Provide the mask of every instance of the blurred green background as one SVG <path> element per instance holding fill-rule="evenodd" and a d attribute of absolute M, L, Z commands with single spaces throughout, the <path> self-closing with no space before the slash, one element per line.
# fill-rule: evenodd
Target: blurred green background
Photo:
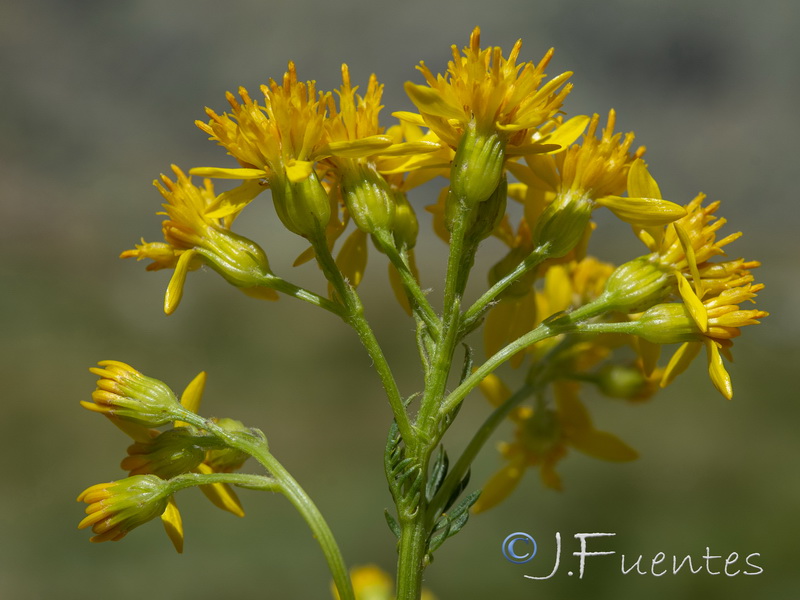
<path fill-rule="evenodd" d="M 588 399 L 598 427 L 613 431 L 642 452 L 639 462 L 615 466 L 572 453 L 560 468 L 567 489 L 561 494 L 545 490 L 532 473 L 503 507 L 476 518 L 438 553 L 425 581 L 442 598 L 518 598 L 789 599 L 800 591 L 797 512 L 800 501 L 797 372 L 800 324 L 793 312 L 799 294 L 796 196 L 800 41 L 800 4 L 790 1 L 649 1 L 411 0 L 407 2 L 288 1 L 0 1 L 0 206 L 3 219 L 0 369 L 3 385 L 0 598 L 17 599 L 104 597 L 201 598 L 221 597 L 327 598 L 328 575 L 320 553 L 302 521 L 281 497 L 241 492 L 248 517 L 240 520 L 215 509 L 194 489 L 178 497 L 186 528 L 186 553 L 176 556 L 157 522 L 136 530 L 120 544 L 93 545 L 76 527 L 84 509 L 73 500 L 88 485 L 117 478 L 127 441 L 121 433 L 77 404 L 93 390 L 95 378 L 85 370 L 102 358 L 126 361 L 180 390 L 202 368 L 210 374 L 203 408 L 209 414 L 238 418 L 267 432 L 274 452 L 318 502 L 351 564 L 376 563 L 392 571 L 396 552 L 381 512 L 389 504 L 381 456 L 389 414 L 376 377 L 354 334 L 324 312 L 287 300 L 265 306 L 233 290 L 211 271 L 190 275 L 184 302 L 174 316 L 165 317 L 160 308 L 169 273 L 145 273 L 143 264 L 118 261 L 117 254 L 143 237 L 160 237 L 159 196 L 150 183 L 173 162 L 185 167 L 233 164 L 192 125 L 206 105 L 224 111 L 224 92 L 244 85 L 253 91 L 294 59 L 302 79 L 316 79 L 321 90 L 338 85 L 340 63 L 349 63 L 354 80 L 363 83 L 373 71 L 385 85 L 385 113 L 412 108 L 401 89 L 420 60 L 441 71 L 453 44 L 464 46 L 474 25 L 481 25 L 484 45 L 510 46 L 523 37 L 522 59 L 537 60 L 552 45 L 557 51 L 549 73 L 575 70 L 568 114 L 617 111 L 619 128 L 635 131 L 666 198 L 684 203 L 701 190 L 724 202 L 720 213 L 745 234 L 731 253 L 764 261 L 757 278 L 767 284 L 758 305 L 774 314 L 759 328 L 749 328 L 735 348 L 734 401 L 726 402 L 713 389 L 700 362 L 649 404 L 634 407 Z M 407 394 L 420 385 L 409 324 L 390 297 L 381 258 L 375 253 L 362 288 L 370 316 Z M 618 554 L 702 557 L 708 547 L 716 555 L 760 553 L 761 576 L 620 574 Z M 257 203 L 242 227 L 267 249 L 275 271 L 321 291 L 318 272 L 311 265 L 292 271 L 289 264 L 305 246 L 277 228 L 269 201 Z M 578 532 L 615 532 L 616 539 L 593 547 L 618 551 L 615 557 L 590 558 L 583 581 L 564 573 L 540 583 L 522 577 L 550 572 L 555 532 L 562 532 L 566 563 Z M 436 188 L 426 188 L 412 198 L 423 223 L 419 253 L 424 283 L 439 292 L 445 248 L 431 233 L 423 206 L 432 202 Z M 627 227 L 603 217 L 590 251 L 616 262 L 642 252 Z M 501 557 L 500 542 L 514 531 L 529 531 L 540 543 L 540 557 L 523 567 Z M 489 410 L 478 395 L 469 398 L 450 439 L 455 453 Z M 490 446 L 474 468 L 473 481 L 481 484 L 501 463 Z M 475 272 L 475 293 L 500 247 L 488 243 Z"/>

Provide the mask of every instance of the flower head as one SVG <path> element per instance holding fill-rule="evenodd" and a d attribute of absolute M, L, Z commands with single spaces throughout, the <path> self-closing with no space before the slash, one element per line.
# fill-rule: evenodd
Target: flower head
<path fill-rule="evenodd" d="M 196 469 L 205 458 L 206 452 L 198 443 L 198 436 L 192 431 L 186 428 L 178 427 L 163 432 L 159 432 L 147 442 L 137 441 L 128 448 L 128 455 L 119 465 L 131 475 L 154 474 L 164 479 L 168 479 L 173 477 Z"/>
<path fill-rule="evenodd" d="M 78 526 L 79 530 L 90 526 L 96 535 L 91 538 L 91 542 L 118 541 L 133 529 L 163 514 L 167 507 L 170 490 L 168 483 L 154 475 L 139 475 L 113 482 L 98 484 L 83 491 L 76 500 L 88 503 L 86 510 L 87 515 Z"/>
<path fill-rule="evenodd" d="M 165 243 L 143 243 L 122 253 L 120 258 L 150 258 L 153 262 L 147 269 L 175 268 L 165 296 L 165 311 L 168 315 L 176 309 L 182 297 L 184 283 L 188 271 L 196 269 L 203 264 L 209 265 L 235 286 L 254 291 L 265 299 L 277 299 L 275 292 L 265 286 L 266 276 L 270 274 L 269 262 L 263 250 L 254 242 L 230 231 L 230 225 L 241 210 L 261 189 L 257 183 L 248 182 L 229 192 L 216 195 L 211 180 L 205 179 L 203 187 L 197 187 L 176 165 L 172 166 L 176 178 L 174 182 L 164 175 L 154 183 L 166 201 L 163 205 L 167 218 L 162 225 Z"/>
<path fill-rule="evenodd" d="M 417 67 L 424 77 L 427 85 L 420 85 L 409 82 L 405 85 L 406 91 L 420 112 L 419 117 L 400 112 L 401 117 L 426 125 L 441 139 L 453 148 L 458 147 L 462 135 L 472 123 L 481 134 L 497 133 L 507 140 L 509 147 L 528 145 L 537 128 L 556 115 L 572 85 L 563 85 L 572 72 L 562 73 L 543 86 L 546 68 L 553 54 L 552 48 L 537 64 L 530 62 L 518 65 L 517 61 L 522 42 L 518 40 L 506 59 L 499 47 L 480 49 L 480 30 L 476 27 L 471 34 L 469 45 L 463 49 L 463 57 L 454 44 L 446 75 L 435 76 L 423 62 Z"/>
<path fill-rule="evenodd" d="M 735 337 L 739 337 L 741 327 L 758 324 L 760 319 L 769 315 L 766 311 L 754 309 L 742 310 L 739 305 L 747 301 L 754 302 L 757 292 L 764 288 L 762 284 L 746 284 L 724 289 L 713 295 L 708 295 L 695 306 L 685 303 L 675 303 L 659 304 L 645 311 L 634 323 L 635 333 L 651 344 L 683 343 L 670 360 L 661 382 L 662 388 L 687 368 L 702 347 L 706 347 L 709 374 L 713 384 L 729 400 L 733 395 L 732 383 L 722 361 L 722 352 L 730 358 L 729 350 Z"/>
<path fill-rule="evenodd" d="M 81 405 L 90 410 L 133 422 L 148 427 L 162 425 L 180 418 L 184 410 L 169 387 L 161 381 L 147 377 L 127 364 L 116 361 L 100 361 L 98 367 L 89 368 L 91 372 L 101 377 L 92 396 L 92 402 L 81 400 Z"/>
<path fill-rule="evenodd" d="M 500 450 L 506 463 L 485 485 L 480 498 L 473 508 L 473 512 L 482 512 L 500 503 L 516 488 L 528 467 L 539 467 L 542 483 L 547 487 L 558 490 L 562 488 L 561 479 L 555 470 L 556 464 L 567 455 L 570 447 L 590 456 L 609 461 L 628 461 L 636 459 L 639 454 L 612 434 L 596 430 L 586 409 L 578 397 L 579 383 L 560 380 L 554 384 L 555 408 L 539 408 L 519 407 L 509 416 L 515 425 L 514 442 L 500 444 Z M 510 396 L 509 390 L 495 376 L 491 375 L 481 383 L 481 389 L 492 403 L 498 405 Z"/>

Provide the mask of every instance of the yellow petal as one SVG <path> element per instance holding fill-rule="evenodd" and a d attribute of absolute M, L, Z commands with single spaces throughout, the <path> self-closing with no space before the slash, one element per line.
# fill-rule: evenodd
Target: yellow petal
<path fill-rule="evenodd" d="M 393 141 L 390 137 L 383 135 L 374 135 L 350 141 L 345 141 L 333 142 L 327 145 L 320 150 L 320 155 L 329 155 L 346 158 L 358 158 L 370 156 L 376 154 L 392 145 Z"/>
<path fill-rule="evenodd" d="M 438 91 L 431 88 L 425 85 L 420 85 L 410 82 L 406 82 L 404 88 L 411 100 L 420 111 L 422 113 L 433 115 L 446 119 L 454 119 L 462 122 L 466 116 L 463 110 L 456 107 L 446 102 Z M 399 118 L 404 118 L 399 114 L 394 114 Z"/>
<path fill-rule="evenodd" d="M 697 264 L 695 252 L 689 235 L 681 225 L 677 223 L 672 223 L 684 251 L 693 279 L 696 295 L 700 300 L 705 294 L 702 281 Z"/>
<path fill-rule="evenodd" d="M 309 161 L 292 160 L 286 167 L 286 175 L 289 180 L 294 183 L 298 183 L 307 180 L 313 171 L 313 163 Z"/>
<path fill-rule="evenodd" d="M 660 387 L 665 387 L 675 379 L 679 375 L 685 371 L 700 351 L 702 344 L 694 342 L 684 342 L 678 349 L 671 358 L 664 372 L 660 383 Z"/>
<path fill-rule="evenodd" d="M 237 288 L 246 295 L 250 297 L 262 300 L 275 301 L 279 301 L 279 294 L 273 289 L 263 286 L 256 287 L 243 287 Z"/>
<path fill-rule="evenodd" d="M 207 378 L 206 371 L 201 371 L 186 387 L 182 393 L 180 402 L 183 407 L 192 412 L 197 414 L 199 410 Z M 176 422 L 176 426 L 179 426 Z"/>
<path fill-rule="evenodd" d="M 680 273 L 676 273 L 679 292 L 692 318 L 700 330 L 704 333 L 708 331 L 708 313 L 705 306 L 695 293 L 684 276 Z"/>
<path fill-rule="evenodd" d="M 188 271 L 190 262 L 194 257 L 196 253 L 194 250 L 187 250 L 181 254 L 176 265 L 165 294 L 164 305 L 164 312 L 168 315 L 172 314 L 178 306 L 182 298 L 183 293 L 183 289 Z"/>
<path fill-rule="evenodd" d="M 472 507 L 471 511 L 476 514 L 487 510 L 497 505 L 507 498 L 518 485 L 524 473 L 524 464 L 523 460 L 517 459 L 504 466 L 494 475 L 490 479 L 483 487 L 481 494 L 478 500 Z"/>
<path fill-rule="evenodd" d="M 479 384 L 479 388 L 486 398 L 493 406 L 498 407 L 507 401 L 511 395 L 511 391 L 505 383 L 495 374 L 488 374 Z"/>
<path fill-rule="evenodd" d="M 430 153 L 438 150 L 442 147 L 440 143 L 429 141 L 419 141 L 413 142 L 398 143 L 384 149 L 380 153 L 381 157 L 386 157 L 412 155 Z"/>
<path fill-rule="evenodd" d="M 212 503 L 219 508 L 240 517 L 244 517 L 244 512 L 237 496 L 232 487 L 227 484 L 221 483 L 215 483 L 199 486 L 201 490 Z M 205 463 L 201 463 L 197 470 L 204 474 L 214 473 L 213 469 Z"/>
<path fill-rule="evenodd" d="M 426 126 L 425 122 L 421 115 L 407 111 L 397 111 L 392 113 L 392 116 L 404 122 L 419 126 Z"/>
<path fill-rule="evenodd" d="M 269 173 L 263 169 L 245 168 L 226 168 L 204 167 L 190 169 L 189 173 L 192 175 L 220 179 L 268 179 Z"/>
<path fill-rule="evenodd" d="M 563 489 L 561 478 L 555 470 L 555 462 L 547 461 L 541 464 L 540 471 L 540 479 L 545 487 L 558 491 Z"/>
<path fill-rule="evenodd" d="M 679 205 L 665 200 L 648 197 L 631 197 L 607 196 L 596 200 L 596 204 L 607 207 L 619 218 L 628 223 L 642 227 L 648 227 L 666 225 L 686 215 L 686 210 Z"/>
<path fill-rule="evenodd" d="M 153 437 L 151 428 L 107 414 L 106 417 L 117 427 L 135 441 L 146 443 L 151 442 Z"/>
<path fill-rule="evenodd" d="M 655 180 L 650 174 L 644 161 L 640 157 L 632 163 L 628 173 L 627 182 L 627 188 L 629 196 L 634 197 L 658 199 L 662 198 L 661 192 Z"/>
<path fill-rule="evenodd" d="M 723 395 L 727 399 L 732 399 L 733 394 L 732 383 L 729 375 L 724 367 L 718 344 L 711 339 L 707 339 L 705 343 L 707 351 L 709 374 L 714 385 Z"/>
<path fill-rule="evenodd" d="M 553 144 L 558 144 L 563 150 L 576 141 L 583 133 L 591 119 L 585 115 L 580 115 L 569 119 L 548 135 L 543 137 L 540 141 L 544 143 Z"/>
<path fill-rule="evenodd" d="M 650 342 L 642 338 L 637 338 L 636 342 L 638 346 L 639 354 L 642 360 L 642 368 L 645 375 L 650 376 L 654 371 L 660 356 L 661 349 L 661 345 Z"/>
<path fill-rule="evenodd" d="M 580 387 L 578 383 L 570 381 L 556 381 L 553 385 L 557 411 L 566 435 L 572 439 L 580 436 L 593 428 L 590 416 L 588 412 L 578 396 L 578 392 Z"/>
<path fill-rule="evenodd" d="M 562 265 L 554 265 L 548 269 L 545 276 L 544 289 L 545 294 L 549 302 L 549 306 L 552 313 L 563 311 L 571 307 L 573 299 L 573 290 L 571 280 L 567 271 Z"/>
<path fill-rule="evenodd" d="M 258 180 L 248 180 L 231 190 L 221 193 L 208 208 L 205 213 L 205 216 L 213 219 L 220 218 L 226 218 L 225 223 L 226 227 L 230 227 L 236 217 L 255 197 L 267 188 L 260 184 Z"/>
<path fill-rule="evenodd" d="M 184 533 L 181 516 L 173 497 L 168 502 L 166 510 L 162 513 L 161 518 L 163 524 L 166 532 L 177 552 L 182 554 L 184 543 Z"/>
<path fill-rule="evenodd" d="M 336 263 L 347 281 L 354 287 L 357 287 L 361 282 L 367 263 L 367 234 L 359 229 L 355 229 L 347 238 L 343 244 L 337 256 Z"/>
<path fill-rule="evenodd" d="M 607 461 L 622 462 L 634 460 L 638 457 L 638 452 L 623 442 L 616 436 L 610 433 L 591 429 L 569 438 L 569 443 L 576 449 L 592 457 Z"/>
<path fill-rule="evenodd" d="M 292 266 L 296 267 L 304 264 L 315 257 L 315 251 L 313 245 L 302 252 L 295 260 L 292 265 Z"/>

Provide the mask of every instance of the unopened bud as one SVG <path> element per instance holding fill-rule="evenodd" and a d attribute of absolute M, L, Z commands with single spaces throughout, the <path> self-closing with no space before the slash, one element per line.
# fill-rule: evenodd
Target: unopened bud
<path fill-rule="evenodd" d="M 701 341 L 704 337 L 702 333 L 691 316 L 684 303 L 666 303 L 653 306 L 642 314 L 633 324 L 635 328 L 632 332 L 652 343 L 661 344 L 680 343 L 690 341 Z"/>
<path fill-rule="evenodd" d="M 286 178 L 275 178 L 276 182 L 270 181 L 274 206 L 281 221 L 289 230 L 298 235 L 309 238 L 319 235 L 325 228 L 330 220 L 331 210 L 327 192 L 320 182 L 314 171 L 308 177 L 298 182 L 293 182 Z"/>
<path fill-rule="evenodd" d="M 538 220 L 532 236 L 534 247 L 548 246 L 548 255 L 552 258 L 558 258 L 567 254 L 580 243 L 589 224 L 592 212 L 592 205 L 589 200 L 576 195 L 570 192 L 566 192 L 557 195 L 554 201 L 548 205 Z"/>
<path fill-rule="evenodd" d="M 171 389 L 161 381 L 146 376 L 124 363 L 116 361 L 100 361 L 100 368 L 90 368 L 91 372 L 101 377 L 97 384 L 97 388 L 92 395 L 93 402 L 82 401 L 81 405 L 90 410 L 127 420 L 149 427 L 156 427 L 180 419 L 186 411 L 180 404 Z"/>
<path fill-rule="evenodd" d="M 369 234 L 373 234 L 392 229 L 395 213 L 395 204 L 394 195 L 385 179 L 373 168 L 363 165 L 359 165 L 354 168 L 343 171 L 341 185 L 343 198 L 350 214 L 359 229 Z"/>
<path fill-rule="evenodd" d="M 674 287 L 671 283 L 673 279 L 661 268 L 646 257 L 640 257 L 618 267 L 609 277 L 603 296 L 607 299 L 609 308 L 623 312 L 641 312 L 662 301 L 671 293 Z"/>
<path fill-rule="evenodd" d="M 456 199 L 470 207 L 489 199 L 500 183 L 503 173 L 505 158 L 506 141 L 496 133 L 486 134 L 478 133 L 475 125 L 471 124 L 464 133 L 456 150 L 451 170 L 451 193 L 455 195 Z"/>

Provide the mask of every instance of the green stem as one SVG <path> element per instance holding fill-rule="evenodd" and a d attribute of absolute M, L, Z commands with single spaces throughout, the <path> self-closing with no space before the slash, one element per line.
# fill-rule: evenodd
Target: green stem
<path fill-rule="evenodd" d="M 346 309 L 346 313 L 343 318 L 356 332 L 369 355 L 380 378 L 390 404 L 393 415 L 399 430 L 404 439 L 411 440 L 415 438 L 400 392 L 389 365 L 378 342 L 376 337 L 364 315 L 363 306 L 356 292 L 345 280 L 331 255 L 324 237 L 311 240 L 318 261 L 327 279 L 333 286 L 338 296 Z"/>
<path fill-rule="evenodd" d="M 281 483 L 271 477 L 248 474 L 234 473 L 211 473 L 207 474 L 199 473 L 186 473 L 177 476 L 169 480 L 171 486 L 174 491 L 196 486 L 220 483 L 228 484 L 250 489 L 264 491 L 281 491 Z"/>
<path fill-rule="evenodd" d="M 400 276 L 405 290 L 414 310 L 425 323 L 434 338 L 438 338 L 441 327 L 441 323 L 414 276 L 411 272 L 407 263 L 395 246 L 390 236 L 378 233 L 373 236 Z"/>
<path fill-rule="evenodd" d="M 438 409 L 445 391 L 454 353 L 461 336 L 461 297 L 466 284 L 466 275 L 464 265 L 471 263 L 476 249 L 474 244 L 465 244 L 468 209 L 464 208 L 455 223 L 451 236 L 445 284 L 442 325 L 442 334 L 435 348 L 430 375 L 426 381 L 425 390 L 417 419 L 417 426 L 424 434 L 428 447 L 428 455 L 436 442 L 436 429 L 438 425 Z"/>
<path fill-rule="evenodd" d="M 341 304 L 332 301 L 317 294 L 293 284 L 277 276 L 269 275 L 265 279 L 265 285 L 270 288 L 324 309 L 341 317 L 346 316 L 346 310 Z"/>
<path fill-rule="evenodd" d="M 441 402 L 440 416 L 443 417 L 455 409 L 466 396 L 489 374 L 519 351 L 542 340 L 565 332 L 565 330 L 544 323 L 505 347 L 492 356 L 469 376 Z"/>
<path fill-rule="evenodd" d="M 499 295 L 524 275 L 536 267 L 549 257 L 549 243 L 535 249 L 521 262 L 517 266 L 514 270 L 498 281 L 477 300 L 466 312 L 463 319 L 463 326 L 466 331 L 470 331 Z"/>
<path fill-rule="evenodd" d="M 457 461 L 451 469 L 442 485 L 430 503 L 431 514 L 437 515 L 441 513 L 446 503 L 465 476 L 472 463 L 489 438 L 512 410 L 523 400 L 531 395 L 535 388 L 530 385 L 525 385 L 494 410 L 484 422 L 475 434 Z"/>
<path fill-rule="evenodd" d="M 225 430 L 212 421 L 204 419 L 187 410 L 187 415 L 181 416 L 183 420 L 208 431 L 219 437 L 229 446 L 239 450 L 255 458 L 271 475 L 279 485 L 278 490 L 290 501 L 306 522 L 322 550 L 340 596 L 341 600 L 355 600 L 352 584 L 343 558 L 331 531 L 315 504 L 299 484 L 268 450 L 265 442 L 249 435 L 233 434 Z"/>
<path fill-rule="evenodd" d="M 397 600 L 418 600 L 421 594 L 422 580 L 424 569 L 425 553 L 427 548 L 428 530 L 424 519 L 420 513 L 414 520 L 402 524 L 398 553 L 397 588 Z"/>

